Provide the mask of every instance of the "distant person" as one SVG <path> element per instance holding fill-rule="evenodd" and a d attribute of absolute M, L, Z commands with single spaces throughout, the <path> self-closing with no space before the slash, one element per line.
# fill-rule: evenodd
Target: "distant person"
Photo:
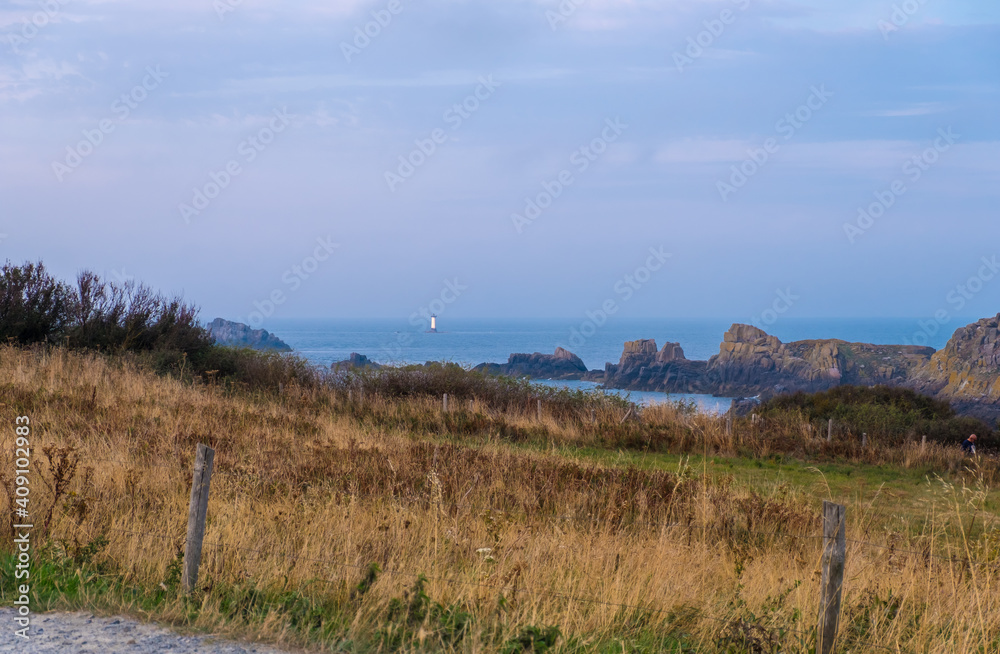
<path fill-rule="evenodd" d="M 976 446 L 977 436 L 973 433 L 969 438 L 962 442 L 961 447 L 964 453 L 971 455 L 976 455 Z"/>

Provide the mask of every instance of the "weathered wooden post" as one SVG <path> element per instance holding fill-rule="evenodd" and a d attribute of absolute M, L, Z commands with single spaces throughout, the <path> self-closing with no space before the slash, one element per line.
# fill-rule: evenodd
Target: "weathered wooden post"
<path fill-rule="evenodd" d="M 185 593 L 191 593 L 196 587 L 205 530 L 211 476 L 213 471 L 215 450 L 198 443 L 193 473 L 192 487 L 189 510 L 186 545 L 183 563 L 182 586 Z"/>
<path fill-rule="evenodd" d="M 833 419 L 829 417 L 828 422 L 828 426 L 827 441 L 828 443 L 832 443 L 832 439 Z"/>
<path fill-rule="evenodd" d="M 922 435 L 921 444 L 921 452 L 924 452 L 926 449 L 926 445 L 927 437 L 926 435 Z"/>
<path fill-rule="evenodd" d="M 349 403 L 353 403 L 353 392 L 350 388 L 348 391 L 348 401 Z"/>
<path fill-rule="evenodd" d="M 821 591 L 819 617 L 817 632 L 817 654 L 831 654 L 834 650 L 839 625 L 840 609 L 846 560 L 846 507 L 824 500 L 823 507 L 823 545 Z"/>
<path fill-rule="evenodd" d="M 590 412 L 591 414 L 591 422 L 592 424 L 596 424 L 596 413 L 595 409 L 592 408 Z"/>
<path fill-rule="evenodd" d="M 443 397 L 443 412 L 447 413 L 448 411 L 448 394 L 444 392 Z"/>
<path fill-rule="evenodd" d="M 862 449 L 868 448 L 867 447 L 868 441 L 867 437 L 867 433 L 863 433 L 862 436 Z"/>
<path fill-rule="evenodd" d="M 733 420 L 732 409 L 727 413 L 726 424 L 726 435 L 728 436 L 732 434 Z"/>
<path fill-rule="evenodd" d="M 537 399 L 537 418 L 540 422 L 542 419 L 542 403 L 541 399 Z"/>

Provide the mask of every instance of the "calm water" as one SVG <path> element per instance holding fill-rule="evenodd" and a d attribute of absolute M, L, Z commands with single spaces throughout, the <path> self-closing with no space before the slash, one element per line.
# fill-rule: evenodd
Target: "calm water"
<path fill-rule="evenodd" d="M 565 347 L 579 356 L 590 369 L 603 369 L 605 363 L 619 361 L 624 341 L 645 338 L 655 339 L 658 347 L 669 341 L 680 342 L 688 359 L 706 359 L 719 352 L 719 344 L 733 320 L 655 320 L 610 322 L 586 337 L 582 335 L 580 322 L 552 320 L 527 321 L 441 320 L 438 326 L 440 332 L 431 334 L 418 331 L 404 320 L 342 320 L 336 321 L 271 319 L 263 326 L 288 343 L 301 355 L 316 364 L 326 366 L 349 357 L 352 352 L 361 353 L 380 363 L 422 363 L 428 361 L 449 361 L 465 365 L 474 365 L 484 362 L 506 362 L 512 352 L 553 352 L 557 346 Z M 765 329 L 783 341 L 822 338 L 839 338 L 847 341 L 883 344 L 914 343 L 939 348 L 945 345 L 953 330 L 975 319 L 955 319 L 932 336 L 924 332 L 915 319 L 800 319 L 782 318 Z M 670 396 L 694 398 L 707 410 L 728 409 L 729 399 L 706 396 Z M 666 398 L 666 394 L 631 392 L 631 398 L 644 403 Z M 588 382 L 558 382 L 562 385 L 592 387 Z"/>

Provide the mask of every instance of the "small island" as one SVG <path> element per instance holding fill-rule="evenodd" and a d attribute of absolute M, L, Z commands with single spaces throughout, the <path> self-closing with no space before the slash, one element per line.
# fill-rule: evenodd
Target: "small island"
<path fill-rule="evenodd" d="M 263 329 L 253 329 L 246 324 L 226 320 L 222 318 L 217 318 L 206 326 L 207 330 L 217 344 L 227 346 L 246 347 L 256 350 L 290 352 L 293 348 L 274 335 Z"/>

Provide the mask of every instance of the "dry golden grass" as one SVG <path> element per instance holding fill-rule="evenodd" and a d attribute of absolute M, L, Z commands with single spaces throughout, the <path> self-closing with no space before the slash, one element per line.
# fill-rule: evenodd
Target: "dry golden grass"
<path fill-rule="evenodd" d="M 119 578 L 153 589 L 165 580 L 185 537 L 193 452 L 200 441 L 217 448 L 197 612 L 180 599 L 160 604 L 151 617 L 199 628 L 298 645 L 319 646 L 275 611 L 254 620 L 235 616 L 216 589 L 250 583 L 263 590 L 294 590 L 338 610 L 327 646 L 351 641 L 356 651 L 423 648 L 475 652 L 498 651 L 527 626 L 559 625 L 566 651 L 661 651 L 669 642 L 680 651 L 806 652 L 818 608 L 820 529 L 816 498 L 795 487 L 757 489 L 702 477 L 699 470 L 655 471 L 606 466 L 519 446 L 512 441 L 593 446 L 619 427 L 620 416 L 602 416 L 599 426 L 503 412 L 466 404 L 445 417 L 433 399 L 389 402 L 369 397 L 362 407 L 318 390 L 287 389 L 282 397 L 229 394 L 211 386 L 191 387 L 97 355 L 1 347 L 0 357 L 0 424 L 12 425 L 17 414 L 32 418 L 35 469 L 49 471 L 43 447 L 53 460 L 80 461 L 66 494 L 58 498 L 48 536 L 68 551 L 103 534 L 110 541 L 99 557 Z M 913 510 L 925 516 L 923 533 L 909 534 L 871 503 L 848 502 L 848 565 L 841 632 L 846 651 L 961 653 L 1000 651 L 1000 535 L 984 508 L 986 490 L 940 482 L 939 498 Z M 648 424 L 670 426 L 664 438 L 694 440 L 676 446 L 732 453 L 748 446 L 766 455 L 772 438 L 746 429 L 728 437 L 718 419 L 659 408 L 642 416 Z M 470 612 L 477 626 L 459 640 L 448 636 L 446 621 L 429 616 L 407 626 L 393 598 L 411 598 L 417 574 L 427 575 L 426 592 L 433 601 Z M 884 456 L 905 465 L 939 457 L 943 470 L 960 460 L 944 449 L 911 447 Z M 52 489 L 35 484 L 32 497 L 34 509 L 53 503 Z M 372 562 L 383 570 L 366 593 L 355 592 Z M 92 600 L 113 610 L 139 610 L 125 598 Z M 0 467 L 12 470 L 13 448 L 3 444 Z M 805 447 L 824 448 L 820 438 Z"/>

